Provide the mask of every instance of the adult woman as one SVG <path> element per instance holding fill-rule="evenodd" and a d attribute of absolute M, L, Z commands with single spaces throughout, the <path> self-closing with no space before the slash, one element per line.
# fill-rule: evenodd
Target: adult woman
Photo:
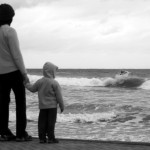
<path fill-rule="evenodd" d="M 14 28 L 10 27 L 12 21 L 15 14 L 14 9 L 8 4 L 1 4 L 0 7 L 0 130 L 1 140 L 14 140 L 15 138 L 15 137 L 8 127 L 9 117 L 9 113 L 10 93 L 12 89 L 15 95 L 16 106 L 16 140 L 19 141 L 26 141 L 31 140 L 31 136 L 29 136 L 25 130 L 26 130 L 27 119 L 26 118 L 26 105 L 25 88 L 23 84 L 23 81 L 28 80 L 27 73 L 24 64 L 21 52 L 20 51 L 19 43 L 18 39 L 17 34 Z"/>

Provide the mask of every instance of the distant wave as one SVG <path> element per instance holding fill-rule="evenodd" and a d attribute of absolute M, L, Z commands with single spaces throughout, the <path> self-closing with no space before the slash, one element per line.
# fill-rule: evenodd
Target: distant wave
<path fill-rule="evenodd" d="M 106 87 L 128 87 L 126 88 L 139 87 L 145 89 L 150 89 L 150 80 L 148 80 L 134 76 L 122 78 L 114 78 L 110 77 L 100 78 L 72 78 L 66 77 L 68 78 L 63 77 L 59 77 L 55 79 L 61 84 L 59 85 L 68 86 L 90 86 L 97 87 L 95 86 Z M 33 82 L 34 82 L 40 78 L 41 78 L 41 76 L 33 75 L 29 75 L 30 81 Z"/>
<path fill-rule="evenodd" d="M 105 85 L 105 86 L 116 87 L 130 87 L 130 88 L 134 87 L 138 87 L 142 85 L 146 80 L 145 79 L 134 76 L 129 77 L 131 76 L 127 77 L 117 78 L 112 78 L 108 80 L 109 79 L 106 80 Z"/>

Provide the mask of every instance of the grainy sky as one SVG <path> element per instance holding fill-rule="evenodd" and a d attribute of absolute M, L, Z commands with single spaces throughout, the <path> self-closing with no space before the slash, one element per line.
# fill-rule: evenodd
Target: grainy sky
<path fill-rule="evenodd" d="M 17 31 L 19 38 L 21 51 L 27 68 L 41 68 L 46 61 L 50 61 L 62 68 L 114 68 L 150 68 L 150 0 L 0 0 L 0 3 L 8 3 L 12 5 L 16 13 L 12 25 Z"/>

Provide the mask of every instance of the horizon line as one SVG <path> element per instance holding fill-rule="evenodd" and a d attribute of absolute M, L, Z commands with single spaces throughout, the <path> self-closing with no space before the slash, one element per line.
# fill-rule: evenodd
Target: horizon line
<path fill-rule="evenodd" d="M 124 70 L 128 70 L 126 69 L 131 70 L 137 70 L 135 69 L 145 70 L 150 69 L 150 68 L 58 68 L 61 69 L 73 69 L 71 70 L 81 69 L 86 70 L 87 69 L 91 70 L 98 69 L 106 69 L 113 70 L 111 69 L 115 70 L 119 70 L 117 69 Z M 27 70 L 32 69 L 43 69 L 41 68 L 26 68 Z"/>

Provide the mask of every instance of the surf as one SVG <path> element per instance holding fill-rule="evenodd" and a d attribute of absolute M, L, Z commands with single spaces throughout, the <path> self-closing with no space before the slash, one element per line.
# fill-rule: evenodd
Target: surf
<path fill-rule="evenodd" d="M 146 80 L 145 79 L 134 76 L 130 76 L 132 77 L 127 77 L 117 78 L 118 77 L 107 79 L 103 82 L 105 82 L 105 86 L 108 87 L 118 87 L 131 88 L 140 87 Z"/>
<path fill-rule="evenodd" d="M 147 80 L 146 79 L 135 76 L 124 76 L 120 77 L 116 76 L 115 77 L 111 77 L 97 78 L 88 78 L 84 77 L 80 78 L 72 77 L 57 77 L 56 80 L 61 84 L 59 85 L 66 86 L 80 86 L 84 87 L 88 86 L 95 87 L 119 87 L 130 88 L 141 87 L 145 89 L 145 87 L 148 89 L 150 89 L 150 82 Z M 33 83 L 42 77 L 43 76 L 33 75 L 28 75 L 31 83 Z M 145 85 L 145 86 L 142 86 L 144 83 Z"/>

